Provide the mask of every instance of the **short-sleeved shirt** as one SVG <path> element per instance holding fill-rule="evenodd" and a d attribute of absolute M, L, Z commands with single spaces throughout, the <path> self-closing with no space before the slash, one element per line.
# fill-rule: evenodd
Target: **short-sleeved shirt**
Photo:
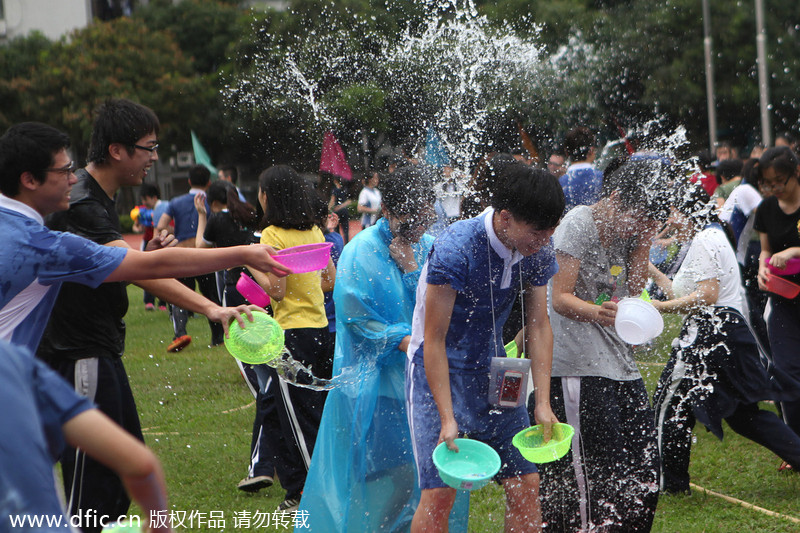
<path fill-rule="evenodd" d="M 711 225 L 698 233 L 694 238 L 687 254 L 679 270 L 673 278 L 673 287 L 676 297 L 683 297 L 695 291 L 699 282 L 710 279 L 718 279 L 720 283 L 718 298 L 714 305 L 731 307 L 745 315 L 744 291 L 742 286 L 739 267 L 733 250 L 722 228 L 718 225 Z"/>
<path fill-rule="evenodd" d="M 754 228 L 761 233 L 766 233 L 772 253 L 777 253 L 792 247 L 800 247 L 800 209 L 788 215 L 780 208 L 777 197 L 773 196 L 765 199 L 759 206 L 756 212 Z M 800 283 L 800 273 L 790 276 L 783 276 L 795 283 Z"/>
<path fill-rule="evenodd" d="M 203 240 L 207 243 L 219 247 L 228 247 L 255 243 L 256 241 L 252 230 L 243 227 L 234 220 L 228 209 L 212 214 L 208 219 L 206 227 L 203 236 Z"/>
<path fill-rule="evenodd" d="M 54 232 L 45 227 L 41 216 L 33 209 L 22 203 L 0 195 L 0 312 L 0 337 L 27 348 L 32 352 L 36 350 L 63 281 L 72 281 L 92 287 L 97 287 L 118 267 L 127 253 L 126 249 L 100 246 L 86 239 L 67 233 Z"/>
<path fill-rule="evenodd" d="M 359 194 L 358 205 L 365 206 L 372 209 L 380 209 L 382 199 L 380 191 L 377 189 L 368 187 L 364 187 Z M 374 213 L 363 213 L 361 220 L 362 226 L 365 228 L 374 224 L 377 220 L 379 216 L 379 211 Z"/>
<path fill-rule="evenodd" d="M 611 298 L 622 298 L 629 295 L 627 286 L 628 270 L 627 261 L 634 242 L 626 240 L 615 241 L 607 248 L 602 246 L 590 206 L 578 206 L 567 214 L 555 231 L 554 240 L 557 253 L 566 254 L 580 261 L 580 265 L 573 294 L 584 301 L 594 302 L 603 294 Z M 640 374 L 633 357 L 632 348 L 618 336 L 613 326 L 605 327 L 596 323 L 575 321 L 556 312 L 552 307 L 552 297 L 549 302 L 550 317 L 554 338 L 552 377 L 574 376 L 587 377 L 591 376 L 623 381 L 638 379 Z"/>
<path fill-rule="evenodd" d="M 729 197 L 732 191 L 741 184 L 741 178 L 734 178 L 726 183 L 719 185 L 715 190 L 712 199 L 721 198 L 725 200 Z"/>
<path fill-rule="evenodd" d="M 284 297 L 281 301 L 273 300 L 271 304 L 273 309 L 275 319 L 283 329 L 312 328 L 320 328 L 327 327 L 328 323 L 324 306 L 324 298 L 321 286 L 321 276 L 320 271 L 298 274 L 291 274 L 286 277 L 286 291 Z M 264 229 L 261 236 L 261 243 L 269 245 L 278 250 L 300 245 L 320 243 L 326 242 L 324 236 L 319 228 L 315 226 L 309 230 L 287 229 L 272 225 Z"/>
<path fill-rule="evenodd" d="M 578 205 L 590 205 L 596 203 L 600 198 L 602 188 L 603 174 L 592 165 L 588 163 L 577 163 L 569 166 L 566 173 L 559 178 L 565 197 L 565 213 Z"/>
<path fill-rule="evenodd" d="M 124 351 L 125 335 L 125 324 L 123 318 L 128 309 L 127 282 L 103 283 L 95 288 L 75 283 L 65 283 L 59 294 L 37 355 L 50 362 L 61 359 L 78 359 L 94 357 L 121 357 Z M 123 239 L 114 200 L 107 195 L 97 182 L 84 168 L 76 173 L 78 181 L 72 190 L 69 210 L 47 217 L 47 224 L 51 229 L 73 233 L 102 245 Z"/>
<path fill-rule="evenodd" d="M 750 183 L 743 183 L 733 189 L 720 211 L 719 218 L 723 221 L 729 223 L 737 240 L 737 258 L 740 264 L 745 264 L 749 241 L 759 241 L 759 234 L 752 230 L 755 218 L 754 212 L 763 199 L 760 194 Z"/>
<path fill-rule="evenodd" d="M 166 208 L 165 213 L 171 217 L 174 223 L 175 237 L 179 242 L 195 238 L 197 230 L 198 216 L 194 203 L 194 196 L 202 190 L 193 188 L 187 193 L 174 198 L 170 200 Z M 206 208 L 208 213 L 208 206 Z"/>
<path fill-rule="evenodd" d="M 4 435 L 0 463 L 0 524 L 1 531 L 12 531 L 9 522 L 9 515 L 64 516 L 55 487 L 53 475 L 53 465 L 65 447 L 62 425 L 93 406 L 88 400 L 79 396 L 64 379 L 35 358 L 30 351 L 0 340 L 0 404 L 5 412 L 0 419 L 0 432 Z"/>
<path fill-rule="evenodd" d="M 470 372 L 477 373 L 487 371 L 492 357 L 504 355 L 502 331 L 514 301 L 519 295 L 521 286 L 543 286 L 558 270 L 552 244 L 548 244 L 535 254 L 526 257 L 505 247 L 498 239 L 492 227 L 493 210 L 489 209 L 477 217 L 452 224 L 437 239 L 419 277 L 408 357 L 415 364 L 424 366 L 423 349 L 426 293 L 428 285 L 449 285 L 457 292 L 446 340 L 447 357 L 451 371 Z"/>

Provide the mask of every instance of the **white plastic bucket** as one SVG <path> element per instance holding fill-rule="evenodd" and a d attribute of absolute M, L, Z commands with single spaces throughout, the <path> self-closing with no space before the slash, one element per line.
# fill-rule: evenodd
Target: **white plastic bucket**
<path fill-rule="evenodd" d="M 627 298 L 618 302 L 618 307 L 615 322 L 615 328 L 621 339 L 627 343 L 634 345 L 642 344 L 654 338 L 662 333 L 664 326 L 663 318 L 652 304 L 638 298 Z"/>

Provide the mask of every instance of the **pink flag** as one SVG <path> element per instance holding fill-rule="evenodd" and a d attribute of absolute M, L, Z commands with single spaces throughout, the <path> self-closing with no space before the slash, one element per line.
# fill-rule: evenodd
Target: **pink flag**
<path fill-rule="evenodd" d="M 346 181 L 352 180 L 352 171 L 347 162 L 344 152 L 332 132 L 328 131 L 324 136 L 320 166 L 320 171 L 324 171 L 340 177 Z"/>

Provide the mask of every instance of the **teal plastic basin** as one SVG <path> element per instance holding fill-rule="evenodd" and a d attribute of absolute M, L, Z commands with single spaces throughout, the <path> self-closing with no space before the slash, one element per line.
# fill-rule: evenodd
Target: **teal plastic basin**
<path fill-rule="evenodd" d="M 455 444 L 459 448 L 458 452 L 450 451 L 444 442 L 435 447 L 432 458 L 442 480 L 450 487 L 462 490 L 474 490 L 482 487 L 489 483 L 499 470 L 501 465 L 500 457 L 495 450 L 485 443 L 476 440 L 459 438 L 455 440 Z"/>

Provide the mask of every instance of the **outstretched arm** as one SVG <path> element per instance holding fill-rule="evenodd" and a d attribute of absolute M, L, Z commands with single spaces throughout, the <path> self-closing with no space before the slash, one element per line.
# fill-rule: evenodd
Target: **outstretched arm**
<path fill-rule="evenodd" d="M 279 277 L 284 276 L 292 272 L 271 257 L 275 252 L 271 247 L 264 245 L 245 245 L 224 248 L 204 249 L 174 247 L 145 252 L 130 249 L 122 262 L 104 281 L 125 281 L 153 279 L 191 277 L 247 264 L 263 271 L 270 272 Z M 131 248 L 123 241 L 113 241 L 107 245 Z"/>

